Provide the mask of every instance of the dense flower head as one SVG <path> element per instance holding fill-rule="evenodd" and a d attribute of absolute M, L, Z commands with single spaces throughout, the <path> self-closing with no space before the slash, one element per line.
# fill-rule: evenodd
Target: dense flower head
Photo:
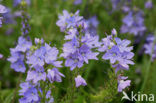
<path fill-rule="evenodd" d="M 24 61 L 25 55 L 23 55 L 27 52 L 26 51 L 30 50 L 30 49 L 32 45 L 31 41 L 28 40 L 21 36 L 22 37 L 19 37 L 17 46 L 15 48 L 11 48 L 10 51 L 11 51 L 11 55 L 8 59 L 9 62 L 10 60 L 11 64 L 11 68 L 15 70 L 17 72 L 23 72 L 23 74 L 26 70 L 25 64 Z"/>
<path fill-rule="evenodd" d="M 12 63 L 11 66 L 15 71 L 20 72 L 24 72 L 26 71 L 26 67 L 25 64 L 27 65 L 28 69 L 26 78 L 26 82 L 22 83 L 21 83 L 20 87 L 22 88 L 19 92 L 22 97 L 19 100 L 20 103 L 33 103 L 35 102 L 40 103 L 43 96 L 40 96 L 44 94 L 43 93 L 42 89 L 40 86 L 43 82 L 46 83 L 53 83 L 54 81 L 58 82 L 62 82 L 62 77 L 65 77 L 56 67 L 61 67 L 62 61 L 57 61 L 58 57 L 57 57 L 59 52 L 56 47 L 51 47 L 50 44 L 44 43 L 44 40 L 42 39 L 35 38 L 35 44 L 33 45 L 28 42 L 25 38 L 21 37 L 20 36 L 17 47 L 13 49 L 11 49 L 11 57 L 7 59 Z M 52 96 L 49 95 L 51 95 L 50 91 L 47 91 L 46 98 L 46 103 L 52 103 L 54 100 Z M 48 68 L 54 67 L 56 68 L 50 69 Z"/>
<path fill-rule="evenodd" d="M 43 69 L 43 71 L 39 71 L 31 70 L 29 72 L 28 70 L 26 81 L 31 81 L 35 84 L 39 83 L 37 82 L 42 80 L 45 81 L 46 79 L 46 74 Z"/>
<path fill-rule="evenodd" d="M 69 11 L 63 10 L 63 15 L 59 15 L 59 19 L 56 24 L 58 25 L 56 26 L 59 26 L 62 32 L 63 32 L 68 29 L 71 28 L 76 28 L 81 20 L 84 18 L 80 16 L 79 17 L 79 12 L 78 10 L 75 14 L 69 13 L 67 12 Z"/>
<path fill-rule="evenodd" d="M 81 68 L 86 62 L 88 65 L 88 60 L 93 59 L 98 60 L 98 58 L 96 56 L 100 53 L 96 52 L 95 52 L 92 50 L 100 46 L 102 44 L 100 44 L 98 35 L 93 35 L 90 33 L 88 28 L 90 23 L 92 23 L 95 27 L 99 24 L 97 23 L 99 22 L 95 21 L 95 17 L 94 19 L 87 22 L 87 21 L 82 18 L 84 17 L 79 16 L 79 12 L 78 10 L 75 14 L 71 14 L 64 10 L 63 13 L 63 15 L 60 15 L 57 24 L 60 28 L 62 30 L 66 33 L 68 34 L 66 35 L 65 36 L 65 40 L 67 40 L 67 41 L 63 46 L 63 52 L 61 55 L 61 57 L 63 57 L 66 59 L 65 64 L 65 66 L 70 67 L 70 70 L 72 70 L 76 68 L 76 67 Z M 67 22 L 70 20 L 71 18 L 71 22 Z M 91 22 L 92 21 L 94 22 Z"/>
<path fill-rule="evenodd" d="M 134 12 L 136 11 L 129 11 L 129 13 L 124 17 L 122 21 L 123 23 L 123 24 L 120 29 L 120 32 L 123 33 L 127 33 L 132 34 L 136 36 L 137 35 L 142 35 L 143 33 L 146 29 L 145 25 L 144 24 L 144 20 L 143 13 L 144 15 L 143 11 L 139 10 L 141 11 Z"/>
<path fill-rule="evenodd" d="M 149 35 L 146 40 L 146 43 L 144 44 L 145 54 L 147 54 L 151 56 L 152 57 L 152 61 L 156 59 L 156 43 L 154 43 L 155 41 L 155 37 L 153 35 Z"/>
<path fill-rule="evenodd" d="M 116 34 L 114 30 L 112 32 L 112 35 L 105 37 L 107 38 L 102 39 L 102 45 L 99 49 L 100 52 L 104 52 L 105 53 L 102 58 L 105 60 L 110 60 L 110 62 L 115 69 L 116 67 L 116 73 L 118 70 L 122 70 L 123 69 L 128 70 L 129 68 L 129 64 L 134 64 L 134 61 L 133 63 L 132 59 L 134 55 L 134 53 L 130 51 L 134 48 L 131 45 L 130 47 L 128 46 L 130 43 L 130 41 L 125 39 L 123 40 L 119 39 L 121 38 L 115 37 L 118 35 L 113 35 L 114 33 Z"/>
<path fill-rule="evenodd" d="M 39 102 L 40 99 L 37 88 L 35 88 L 35 86 L 28 82 L 25 82 L 20 84 L 21 90 L 19 92 L 21 96 L 23 96 L 20 100 L 19 98 L 19 102 L 22 103 L 26 103 Z"/>
<path fill-rule="evenodd" d="M 75 79 L 76 87 L 78 87 L 82 85 L 82 86 L 86 86 L 87 84 L 85 80 L 80 76 L 82 75 L 78 75 Z"/>
<path fill-rule="evenodd" d="M 31 67 L 40 66 L 46 65 L 45 64 L 45 63 L 50 64 L 51 64 L 57 67 L 61 67 L 61 63 L 62 63 L 61 61 L 57 61 L 57 59 L 58 51 L 56 47 L 51 47 L 49 44 L 45 43 L 45 44 L 38 48 L 34 51 L 33 52 L 31 55 L 27 56 L 27 63 L 32 65 L 31 66 Z"/>
<path fill-rule="evenodd" d="M 117 37 L 117 33 L 115 29 L 113 29 L 111 35 L 107 35 L 107 37 L 103 38 L 101 43 L 102 43 L 98 50 L 101 52 L 104 52 L 104 56 L 103 54 L 102 59 L 106 60 L 110 60 L 110 63 L 112 67 L 116 69 L 115 71 L 116 75 L 118 71 L 128 70 L 129 68 L 129 64 L 133 65 L 135 63 L 132 60 L 132 59 L 134 55 L 133 51 L 132 53 L 133 47 L 128 45 L 131 43 L 130 41 L 125 39 L 123 40 L 121 40 L 121 39 Z M 122 92 L 122 90 L 129 86 L 130 86 L 130 82 L 132 81 L 128 80 L 125 80 L 129 77 L 123 77 L 119 75 L 118 78 L 118 92 Z"/>

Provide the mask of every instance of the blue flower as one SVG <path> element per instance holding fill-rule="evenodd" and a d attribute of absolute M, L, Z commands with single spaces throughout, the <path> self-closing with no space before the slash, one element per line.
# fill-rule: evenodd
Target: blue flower
<path fill-rule="evenodd" d="M 86 45 L 85 44 L 81 46 L 79 50 L 79 56 L 78 57 L 80 61 L 83 61 L 87 63 L 88 65 L 88 60 L 91 59 L 99 60 L 98 59 L 96 56 L 100 53 L 96 52 L 92 52 L 90 48 Z"/>
<path fill-rule="evenodd" d="M 54 101 L 54 99 L 51 95 L 51 90 L 48 90 L 46 94 L 46 99 L 47 99 L 49 100 L 45 102 L 47 103 L 53 103 Z"/>
<path fill-rule="evenodd" d="M 52 84 L 54 81 L 58 82 L 62 82 L 62 78 L 60 77 L 66 77 L 61 73 L 59 72 L 57 68 L 53 68 L 52 70 L 50 69 L 48 69 L 48 72 L 47 77 Z"/>
<path fill-rule="evenodd" d="M 75 78 L 76 88 L 77 86 L 77 88 L 82 85 L 82 86 L 86 86 L 87 84 L 85 80 L 79 75 Z"/>
<path fill-rule="evenodd" d="M 4 57 L 2 56 L 4 55 L 0 54 L 0 59 Z"/>
<path fill-rule="evenodd" d="M 65 66 L 70 67 L 70 69 L 71 71 L 77 67 L 80 68 L 83 66 L 84 61 L 83 60 L 79 60 L 79 54 L 80 53 L 76 52 L 74 53 L 67 57 L 69 58 L 66 58 L 65 65 Z"/>
<path fill-rule="evenodd" d="M 87 45 L 91 48 L 96 48 L 101 46 L 101 42 L 99 42 L 99 36 L 97 35 L 91 35 L 90 33 L 86 33 L 85 36 L 84 36 L 81 38 L 81 42 Z"/>
<path fill-rule="evenodd" d="M 42 66 L 46 63 L 44 62 L 46 50 L 44 46 L 42 46 L 42 47 L 38 49 L 29 57 L 27 57 L 27 63 L 33 65 L 30 67 L 34 67 L 38 65 L 41 66 Z"/>
<path fill-rule="evenodd" d="M 118 47 L 116 46 L 114 46 L 104 54 L 102 58 L 106 60 L 108 60 L 109 59 L 112 64 L 113 64 L 120 59 L 121 55 Z"/>
<path fill-rule="evenodd" d="M 121 28 L 120 27 L 121 33 L 128 33 L 136 35 L 134 36 L 138 35 L 142 35 L 143 33 L 146 29 L 145 25 L 144 24 L 143 12 L 141 10 L 135 13 L 132 11 L 129 12 L 128 15 L 125 16 L 123 20 L 123 24 Z"/>
<path fill-rule="evenodd" d="M 38 92 L 36 88 L 33 87 L 31 88 L 26 92 L 24 93 L 24 97 L 25 97 L 27 102 L 29 103 L 34 102 L 38 102 L 39 101 L 39 97 Z"/>
<path fill-rule="evenodd" d="M 75 0 L 74 3 L 74 5 L 80 5 L 82 2 L 82 0 Z"/>
<path fill-rule="evenodd" d="M 17 6 L 23 1 L 21 0 L 14 0 L 14 1 L 13 5 L 16 6 Z M 29 0 L 25 0 L 28 6 L 29 4 L 30 6 L 31 1 Z"/>
<path fill-rule="evenodd" d="M 59 19 L 56 24 L 57 24 L 57 27 L 58 25 L 63 33 L 66 29 L 71 28 L 75 28 L 77 26 L 78 22 L 82 20 L 84 18 L 80 16 L 79 17 L 79 12 L 78 10 L 75 14 L 71 14 L 67 12 L 69 11 L 63 10 L 63 15 L 59 15 Z"/>
<path fill-rule="evenodd" d="M 152 0 L 147 0 L 149 1 L 145 2 L 145 8 L 150 9 L 154 6 L 153 5 Z"/>
<path fill-rule="evenodd" d="M 8 13 L 7 12 L 7 8 L 4 6 L 0 4 L 0 14 Z M 2 25 L 2 21 L 3 17 L 0 17 L 0 28 Z"/>
<path fill-rule="evenodd" d="M 16 72 L 20 72 L 24 73 L 26 70 L 26 68 L 24 62 L 20 60 L 17 61 L 11 64 L 11 68 L 15 70 Z"/>
<path fill-rule="evenodd" d="M 112 38 L 113 40 L 112 35 L 109 36 L 107 36 L 107 37 L 102 39 L 101 45 L 98 49 L 98 51 L 103 52 L 105 52 L 111 48 L 113 48 L 111 47 L 115 45 L 113 41 L 112 42 Z"/>
<path fill-rule="evenodd" d="M 40 72 L 32 70 L 33 71 L 28 71 L 28 72 L 27 76 L 26 81 L 33 81 L 34 85 L 35 84 L 39 83 L 37 82 L 41 80 L 45 81 L 46 79 L 46 73 L 44 72 Z"/>
<path fill-rule="evenodd" d="M 19 60 L 19 59 L 23 61 L 24 59 L 24 55 L 19 52 L 16 52 L 16 49 L 10 49 L 11 53 L 11 55 L 7 60 L 11 62 L 12 63 L 14 63 Z"/>
<path fill-rule="evenodd" d="M 24 38 L 25 37 L 20 36 L 22 37 L 19 37 L 18 42 L 18 44 L 15 49 L 18 51 L 23 52 L 27 52 L 25 51 L 29 50 L 32 45 L 32 43 Z"/>
<path fill-rule="evenodd" d="M 127 47 L 131 42 L 128 40 L 122 40 L 119 38 L 115 38 L 115 40 L 120 51 L 121 52 L 125 52 L 123 51 L 129 52 L 134 48 L 132 47 Z"/>
<path fill-rule="evenodd" d="M 63 53 L 61 55 L 62 57 L 67 58 L 69 55 L 75 53 L 73 52 L 77 52 L 76 51 L 79 46 L 79 43 L 77 39 L 75 38 L 74 38 L 70 41 L 66 42 L 63 46 Z"/>
<path fill-rule="evenodd" d="M 21 96 L 23 96 L 20 100 L 19 98 L 19 102 L 22 103 L 26 103 L 39 102 L 40 98 L 38 92 L 38 90 L 34 87 L 36 86 L 32 85 L 28 82 L 25 82 L 20 84 L 21 90 L 19 91 Z"/>
<path fill-rule="evenodd" d="M 57 60 L 58 51 L 56 47 L 51 47 L 47 44 L 45 44 L 46 53 L 45 54 L 45 62 L 48 64 L 52 63 L 52 62 Z"/>
<path fill-rule="evenodd" d="M 2 13 L 2 14 L 7 12 L 7 8 L 4 6 L 0 4 L 0 13 Z"/>
<path fill-rule="evenodd" d="M 131 81 L 130 80 L 126 80 L 128 77 L 119 76 L 118 79 L 118 92 L 122 92 L 123 90 L 124 89 L 129 86 L 130 86 Z"/>

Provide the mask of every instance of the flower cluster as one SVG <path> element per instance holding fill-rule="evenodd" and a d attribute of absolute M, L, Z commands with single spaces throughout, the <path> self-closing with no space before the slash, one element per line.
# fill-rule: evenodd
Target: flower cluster
<path fill-rule="evenodd" d="M 41 100 L 44 100 L 43 96 L 44 98 L 43 90 L 48 93 L 46 97 L 46 100 L 51 101 L 53 101 L 53 97 L 50 96 L 50 92 L 49 89 L 52 89 L 48 87 L 48 91 L 44 89 L 41 85 L 43 84 L 57 82 L 62 82 L 62 81 L 61 77 L 65 77 L 63 74 L 58 71 L 57 67 L 61 67 L 61 61 L 57 61 L 58 58 L 57 57 L 59 52 L 58 51 L 56 47 L 51 47 L 49 44 L 45 43 L 44 42 L 42 38 L 41 40 L 36 38 L 35 40 L 35 44 L 37 44 L 30 47 L 32 48 L 26 53 L 26 64 L 28 65 L 29 69 L 27 73 L 26 82 L 27 83 L 21 83 L 21 87 L 22 89 L 20 91 L 21 96 L 24 96 L 20 99 L 21 103 L 22 103 L 23 100 L 29 103 L 30 102 L 41 102 Z"/>
<path fill-rule="evenodd" d="M 79 16 L 79 12 L 78 10 L 75 14 L 71 14 L 64 10 L 63 13 L 63 15 L 59 15 L 59 19 L 56 24 L 60 27 L 61 31 L 66 33 L 65 40 L 67 41 L 63 46 L 63 53 L 60 55 L 66 59 L 65 64 L 66 67 L 70 67 L 71 72 L 72 71 L 76 68 L 81 68 L 86 62 L 88 65 L 88 60 L 93 59 L 98 60 L 97 56 L 99 53 L 94 51 L 99 45 L 100 47 L 100 42 L 98 42 L 99 38 L 97 35 L 91 35 L 88 31 L 88 26 L 86 22 L 83 18 L 84 17 Z M 76 87 L 80 86 L 81 85 L 86 85 L 86 83 L 80 75 L 76 78 L 75 79 L 76 83 Z M 97 25 L 97 23 L 94 24 Z"/>
<path fill-rule="evenodd" d="M 117 35 L 117 33 L 115 29 L 113 29 L 112 32 L 112 34 L 108 36 L 107 37 L 102 39 L 102 45 L 99 49 L 100 52 L 104 52 L 104 56 L 103 54 L 102 59 L 106 60 L 110 60 L 110 62 L 113 68 L 116 68 L 115 72 L 117 73 L 120 70 L 128 70 L 129 68 L 129 64 L 133 64 L 132 65 L 134 64 L 132 60 L 132 59 L 134 55 L 134 53 L 130 51 L 134 48 L 131 45 L 130 47 L 128 46 L 130 43 L 130 41 L 125 39 L 123 40 L 119 39 L 121 38 L 116 37 Z M 117 88 L 121 88 L 120 87 L 122 84 L 121 85 L 119 81 L 119 87 Z M 118 91 L 121 92 L 121 90 Z M 121 82 L 121 77 L 120 80 Z"/>
<path fill-rule="evenodd" d="M 149 35 L 146 40 L 147 41 L 144 45 L 145 53 L 146 54 L 150 55 L 152 58 L 152 62 L 155 58 L 156 60 L 156 43 L 154 43 L 155 41 L 155 37 L 153 35 Z"/>
<path fill-rule="evenodd" d="M 4 6 L 0 4 L 0 14 L 3 14 L 7 12 L 7 8 Z M 2 25 L 2 21 L 3 17 L 0 17 L 0 28 Z"/>
<path fill-rule="evenodd" d="M 75 87 L 86 86 L 87 82 L 85 80 L 82 76 L 82 72 L 79 71 L 84 65 L 89 63 L 89 60 L 98 60 L 97 56 L 99 55 L 99 52 L 104 52 L 102 59 L 106 60 L 110 60 L 111 66 L 116 69 L 115 72 L 116 72 L 129 69 L 129 64 L 134 64 L 132 60 L 134 54 L 131 52 L 133 48 L 132 46 L 128 46 L 131 42 L 128 40 L 122 40 L 117 37 L 117 33 L 115 29 L 112 30 L 112 34 L 103 39 L 99 43 L 99 37 L 96 32 L 93 32 L 91 28 L 96 29 L 98 24 L 96 17 L 86 20 L 81 16 L 79 16 L 79 11 L 73 14 L 68 12 L 65 10 L 62 12 L 64 13 L 59 15 L 59 19 L 56 24 L 60 27 L 60 30 L 65 33 L 65 42 L 63 45 L 62 52 L 59 56 L 59 50 L 55 46 L 51 47 L 50 44 L 45 43 L 43 39 L 35 38 L 34 43 L 27 36 L 30 28 L 27 22 L 28 18 L 23 10 L 22 17 L 23 21 L 22 22 L 22 36 L 19 37 L 18 42 L 16 47 L 10 49 L 12 55 L 8 59 L 11 63 L 11 68 L 18 72 L 27 73 L 25 82 L 22 82 L 20 85 L 21 88 L 19 92 L 21 97 L 19 100 L 20 103 L 53 103 L 54 99 L 51 94 L 53 82 L 62 82 L 62 77 L 66 77 L 57 69 L 61 67 L 63 62 L 59 60 L 59 57 L 63 57 L 65 60 L 65 67 L 69 67 L 72 72 L 73 70 L 75 81 Z M 130 86 L 130 80 L 125 80 L 129 77 L 124 77 L 119 74 L 118 79 L 118 91 L 120 92 L 128 86 Z"/>
<path fill-rule="evenodd" d="M 17 46 L 14 48 L 12 48 L 10 49 L 11 53 L 11 57 L 7 58 L 9 59 L 7 60 L 11 62 L 11 68 L 15 70 L 16 72 L 20 72 L 24 73 L 26 71 L 26 67 L 24 62 L 25 56 L 25 52 L 29 50 L 32 45 L 31 41 L 27 39 L 25 39 L 25 38 L 21 36 L 22 37 L 19 37 Z"/>
<path fill-rule="evenodd" d="M 58 71 L 57 67 L 61 67 L 61 65 L 62 61 L 58 61 L 57 58 L 59 52 L 58 51 L 56 47 L 51 47 L 49 44 L 45 43 L 44 43 L 43 39 L 35 39 L 35 45 L 32 45 L 31 41 L 29 41 L 23 37 L 21 37 L 23 36 L 19 37 L 18 44 L 16 47 L 11 49 L 11 57 L 7 59 L 12 63 L 11 66 L 15 71 L 20 72 L 26 72 L 26 67 L 28 68 L 27 73 L 26 82 L 22 83 L 20 85 L 22 89 L 20 91 L 20 95 L 23 96 L 19 101 L 20 101 L 20 103 L 26 102 L 27 103 L 35 102 L 39 102 L 44 99 L 42 98 L 44 97 L 43 91 L 44 90 L 44 92 L 48 92 L 46 100 L 51 101 L 53 101 L 53 99 L 50 95 L 51 90 L 50 92 L 48 87 L 48 91 L 46 91 L 41 86 L 42 84 L 57 82 L 62 82 L 62 81 L 61 77 L 65 77 L 63 74 Z"/>
<path fill-rule="evenodd" d="M 124 33 L 128 33 L 136 35 L 134 36 L 138 35 L 142 35 L 143 33 L 146 29 L 145 24 L 144 26 L 144 22 L 143 13 L 144 15 L 143 11 L 139 10 L 141 11 L 129 11 L 129 13 L 124 17 L 122 21 L 123 23 L 123 24 L 120 29 L 121 31 L 119 32 Z"/>

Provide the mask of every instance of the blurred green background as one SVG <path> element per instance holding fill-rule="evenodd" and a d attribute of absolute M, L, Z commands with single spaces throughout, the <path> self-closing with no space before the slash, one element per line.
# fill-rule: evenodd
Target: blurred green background
<path fill-rule="evenodd" d="M 121 10 L 110 13 L 112 9 L 110 0 L 83 0 L 82 4 L 76 6 L 73 4 L 74 0 L 32 0 L 30 6 L 28 6 L 28 14 L 30 15 L 30 19 L 29 23 L 31 28 L 29 35 L 33 41 L 34 37 L 43 38 L 46 42 L 50 42 L 58 48 L 61 49 L 64 42 L 63 40 L 65 34 L 61 32 L 58 26 L 56 26 L 56 22 L 58 19 L 58 15 L 65 9 L 73 13 L 80 9 L 80 15 L 87 19 L 95 15 L 96 15 L 99 22 L 98 29 L 97 27 L 97 32 L 100 37 L 100 39 L 106 36 L 105 33 L 110 34 L 110 32 L 114 27 L 119 32 L 120 28 L 122 24 L 122 19 L 125 15 Z M 116 79 L 113 72 L 112 72 L 109 64 L 105 61 L 99 60 L 101 61 L 92 61 L 87 65 L 84 66 L 84 76 L 87 81 L 88 86 L 80 89 L 76 94 L 75 103 L 123 103 L 121 102 L 130 103 L 126 101 L 121 101 L 123 94 L 121 93 L 117 93 L 117 86 Z M 0 53 L 5 56 L 0 60 L 0 103 L 11 103 L 14 98 L 16 99 L 16 102 L 18 102 L 18 91 L 19 77 L 21 74 L 16 72 L 10 68 L 10 63 L 6 60 L 10 55 L 9 49 L 15 47 L 16 41 L 17 43 L 18 38 L 21 34 L 21 17 L 15 17 L 16 24 L 7 24 L 3 23 L 3 25 L 0 29 Z M 149 94 L 156 94 L 156 61 L 151 62 L 149 56 L 144 54 L 139 56 L 139 51 L 143 45 L 143 41 L 139 44 L 135 45 L 134 50 L 135 55 L 134 59 L 135 65 L 130 67 L 129 71 L 125 71 L 125 75 L 127 75 L 131 81 L 131 86 L 127 89 L 127 93 L 131 91 L 137 92 L 141 92 Z M 147 10 L 143 7 L 146 0 L 132 0 L 132 6 L 136 6 L 144 11 L 145 24 L 149 32 L 154 32 L 156 29 L 156 1 L 154 0 L 153 1 L 154 6 L 151 10 Z M 63 79 L 63 83 L 56 84 L 58 88 L 56 88 L 53 94 L 56 99 L 55 100 L 56 103 L 64 103 L 63 98 L 64 95 L 68 86 L 69 82 L 67 76 L 67 79 Z M 12 14 L 20 10 L 20 6 L 14 7 L 13 4 L 13 0 L 2 0 L 1 3 L 10 9 Z M 118 36 L 123 39 L 125 38 L 131 40 L 134 44 L 135 36 L 128 34 L 122 34 L 118 33 Z M 69 68 L 61 68 L 61 71 L 66 75 L 67 75 Z M 22 74 L 22 80 L 24 81 L 26 75 Z M 13 31 L 9 34 L 7 34 L 8 29 Z"/>

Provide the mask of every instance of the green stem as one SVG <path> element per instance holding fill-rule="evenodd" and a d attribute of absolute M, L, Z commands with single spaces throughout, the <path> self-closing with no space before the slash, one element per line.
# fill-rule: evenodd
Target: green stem
<path fill-rule="evenodd" d="M 16 89 L 15 89 L 13 98 L 12 103 L 15 103 L 16 95 L 17 91 L 19 87 L 20 82 L 22 78 L 22 73 L 20 73 L 19 79 L 17 85 L 16 84 Z"/>

